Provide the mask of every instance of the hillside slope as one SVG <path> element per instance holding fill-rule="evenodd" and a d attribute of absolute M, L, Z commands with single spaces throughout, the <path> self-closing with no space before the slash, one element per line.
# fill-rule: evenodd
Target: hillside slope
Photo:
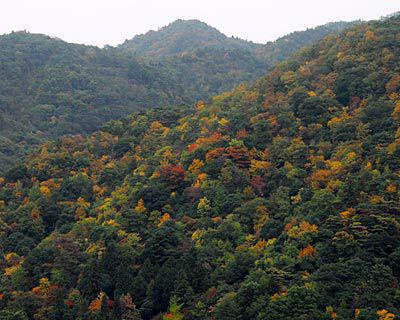
<path fill-rule="evenodd" d="M 239 86 L 233 92 L 214 97 L 209 103 L 198 102 L 195 109 L 162 109 L 134 114 L 121 120 L 111 122 L 89 137 L 74 136 L 47 143 L 26 162 L 7 172 L 0 181 L 0 241 L 3 254 L 0 261 L 0 318 L 5 319 L 158 319 L 215 319 L 284 319 L 393 319 L 400 311 L 400 208 L 399 204 L 400 188 L 400 17 L 383 21 L 360 24 L 338 36 L 329 36 L 292 59 L 277 66 L 252 86 Z"/>
<path fill-rule="evenodd" d="M 146 57 L 135 57 L 128 51 L 109 47 L 102 49 L 88 46 L 72 44 L 42 35 L 17 32 L 7 35 L 0 36 L 0 111 L 0 173 L 11 166 L 15 161 L 28 153 L 32 147 L 40 143 L 45 139 L 56 138 L 66 134 L 89 133 L 98 129 L 104 122 L 124 116 L 136 110 L 179 104 L 189 105 L 201 99 L 206 99 L 221 92 L 230 90 L 242 82 L 252 81 L 265 74 L 270 64 L 249 52 L 255 45 L 238 39 L 229 39 L 214 29 L 200 22 L 195 22 L 196 28 L 188 28 L 185 24 L 190 22 L 179 21 L 167 27 L 169 38 L 178 38 L 185 53 L 166 57 L 161 60 L 146 51 Z M 168 41 L 159 42 L 157 46 L 167 51 L 172 50 Z M 186 41 L 185 35 L 197 42 L 193 46 Z M 212 46 L 220 42 L 224 44 L 232 42 L 231 46 Z M 153 36 L 160 37 L 163 33 L 162 29 Z M 189 33 L 182 35 L 182 28 Z M 203 33 L 211 35 L 203 37 Z"/>

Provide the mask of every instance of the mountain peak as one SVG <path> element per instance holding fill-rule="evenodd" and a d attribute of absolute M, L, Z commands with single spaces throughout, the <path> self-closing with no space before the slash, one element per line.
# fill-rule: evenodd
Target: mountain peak
<path fill-rule="evenodd" d="M 127 40 L 119 46 L 120 48 L 134 53 L 138 55 L 155 56 L 167 56 L 195 50 L 204 47 L 222 47 L 226 48 L 239 47 L 250 43 L 243 40 L 229 38 L 225 35 L 215 28 L 199 20 L 185 20 L 179 19 L 155 31 L 150 31 L 144 34 L 138 35 L 130 40 Z"/>

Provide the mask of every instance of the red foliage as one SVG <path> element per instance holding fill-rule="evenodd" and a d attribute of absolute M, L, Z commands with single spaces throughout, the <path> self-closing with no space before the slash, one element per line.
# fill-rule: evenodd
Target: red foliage
<path fill-rule="evenodd" d="M 108 303 L 108 306 L 110 309 L 113 308 L 114 302 L 112 299 L 109 299 L 107 305 Z"/>
<path fill-rule="evenodd" d="M 74 306 L 74 302 L 71 300 L 66 300 L 64 303 L 67 307 L 72 308 Z"/>
<path fill-rule="evenodd" d="M 207 293 L 207 298 L 210 299 L 216 296 L 217 292 L 217 288 L 213 287 L 209 289 Z"/>
<path fill-rule="evenodd" d="M 160 169 L 160 177 L 163 182 L 167 183 L 170 189 L 174 190 L 180 187 L 185 178 L 185 174 L 186 174 L 185 170 L 180 166 L 179 165 L 175 165 L 167 164 L 168 165 L 163 165 Z"/>
<path fill-rule="evenodd" d="M 194 144 L 190 144 L 188 147 L 188 152 L 192 153 L 193 152 L 198 148 L 198 146 L 195 142 Z"/>
<path fill-rule="evenodd" d="M 260 195 L 262 195 L 262 191 L 264 188 L 266 184 L 264 180 L 261 176 L 256 176 L 252 178 L 250 184 L 251 182 L 251 186 L 255 192 L 256 192 Z"/>

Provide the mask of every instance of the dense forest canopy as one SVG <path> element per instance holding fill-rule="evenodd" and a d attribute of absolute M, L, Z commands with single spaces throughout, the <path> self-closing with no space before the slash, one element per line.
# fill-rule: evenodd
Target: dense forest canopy
<path fill-rule="evenodd" d="M 25 162 L 14 167 L 0 178 L 0 272 L 0 319 L 32 320 L 115 319 L 263 320 L 394 319 L 400 311 L 400 182 L 400 18 L 394 17 L 383 21 L 358 24 L 338 35 L 330 36 L 271 69 L 267 76 L 250 85 L 241 85 L 206 102 L 199 101 L 194 108 L 162 108 L 139 112 L 108 123 L 90 136 L 74 135 L 46 143 Z"/>
<path fill-rule="evenodd" d="M 285 58 L 300 46 L 315 42 L 327 34 L 337 32 L 338 28 L 323 27 L 293 35 L 289 46 L 286 45 L 284 52 L 273 52 L 267 57 L 261 57 L 250 50 L 256 47 L 263 52 L 262 45 L 257 45 L 238 39 L 228 39 L 213 28 L 197 21 L 204 34 L 219 34 L 224 45 L 215 46 L 211 36 L 200 39 L 193 36 L 194 29 L 189 35 L 194 43 L 187 43 L 188 36 L 179 31 L 190 22 L 178 21 L 172 24 L 175 28 L 167 27 L 169 37 L 181 43 L 180 49 L 185 51 L 161 59 L 154 57 L 150 52 L 140 57 L 131 54 L 130 50 L 108 47 L 101 49 L 96 47 L 72 44 L 42 35 L 19 32 L 0 36 L 0 170 L 2 172 L 33 147 L 46 139 L 59 137 L 66 134 L 90 133 L 98 129 L 104 122 L 125 116 L 136 110 L 172 105 L 190 105 L 201 99 L 205 99 L 224 91 L 231 90 L 242 82 L 253 81 L 266 73 L 267 69 L 276 62 Z M 152 32 L 153 37 L 164 35 L 165 31 Z M 148 40 L 139 38 L 136 42 L 145 46 Z M 171 43 L 162 41 L 160 45 L 169 48 Z M 242 44 L 226 47 L 225 42 Z M 347 24 L 340 24 L 339 28 L 343 29 Z"/>

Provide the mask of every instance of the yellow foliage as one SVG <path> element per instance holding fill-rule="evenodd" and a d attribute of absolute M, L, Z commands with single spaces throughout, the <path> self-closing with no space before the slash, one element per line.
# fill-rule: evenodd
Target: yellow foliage
<path fill-rule="evenodd" d="M 204 166 L 204 162 L 203 161 L 198 159 L 194 159 L 188 169 L 189 171 L 193 173 L 198 174 L 200 173 L 200 169 Z"/>
<path fill-rule="evenodd" d="M 321 187 L 321 184 L 325 183 L 328 181 L 332 174 L 330 170 L 324 169 L 319 169 L 312 174 L 311 179 L 311 184 L 313 188 L 317 188 Z"/>
<path fill-rule="evenodd" d="M 328 159 L 327 164 L 330 168 L 333 174 L 339 174 L 341 172 L 342 168 L 343 167 L 341 162 L 339 161 L 329 160 Z"/>
<path fill-rule="evenodd" d="M 159 121 L 156 121 L 152 122 L 152 123 L 150 127 L 150 132 L 156 132 L 162 130 L 163 132 L 165 128 Z"/>
<path fill-rule="evenodd" d="M 369 30 L 367 31 L 366 31 L 365 35 L 365 39 L 368 41 L 373 41 L 377 40 L 377 37 L 373 31 Z"/>
<path fill-rule="evenodd" d="M 391 320 L 395 319 L 395 315 L 394 314 L 389 312 L 388 310 L 383 309 L 378 311 L 375 313 L 379 316 L 379 320 Z"/>
<path fill-rule="evenodd" d="M 4 208 L 5 204 L 5 201 L 4 200 L 0 200 L 0 209 Z"/>
<path fill-rule="evenodd" d="M 162 157 L 161 164 L 164 165 L 169 164 L 170 160 L 173 158 L 173 154 L 171 148 L 168 148 L 163 152 Z"/>
<path fill-rule="evenodd" d="M 264 206 L 258 206 L 256 209 L 256 216 L 254 224 L 254 230 L 257 235 L 260 234 L 262 229 L 269 220 L 270 219 L 268 211 L 266 207 Z"/>
<path fill-rule="evenodd" d="M 88 248 L 86 250 L 87 253 L 92 254 L 102 255 L 105 251 L 105 247 L 104 244 L 100 243 L 92 243 L 94 244 L 90 244 Z"/>
<path fill-rule="evenodd" d="M 194 231 L 191 237 L 191 238 L 195 243 L 196 246 L 200 246 L 201 244 L 201 240 L 202 236 L 206 233 L 204 232 L 206 231 L 198 229 Z"/>
<path fill-rule="evenodd" d="M 300 75 L 304 77 L 310 76 L 311 75 L 311 71 L 309 67 L 307 66 L 302 65 L 301 67 L 300 65 L 299 71 Z"/>
<path fill-rule="evenodd" d="M 318 95 L 313 91 L 308 91 L 308 96 L 310 97 L 314 97 Z"/>
<path fill-rule="evenodd" d="M 205 103 L 206 102 L 200 101 L 199 101 L 196 106 L 196 108 L 199 112 L 200 111 L 204 110 L 205 106 L 206 106 Z"/>
<path fill-rule="evenodd" d="M 284 291 L 280 293 L 275 293 L 271 298 L 271 300 L 275 302 L 284 297 L 288 294 L 286 293 L 288 292 Z"/>
<path fill-rule="evenodd" d="M 135 211 L 138 213 L 143 213 L 147 212 L 147 210 L 144 204 L 144 201 L 141 197 L 138 202 L 136 208 L 135 206 Z"/>
<path fill-rule="evenodd" d="M 317 164 L 319 162 L 323 162 L 324 160 L 324 156 L 322 155 L 310 155 L 309 158 L 310 163 L 313 165 Z"/>
<path fill-rule="evenodd" d="M 317 225 L 308 223 L 309 222 L 303 221 L 297 226 L 291 226 L 287 232 L 290 238 L 299 238 L 303 236 L 308 233 L 316 233 L 318 232 L 318 228 Z"/>
<path fill-rule="evenodd" d="M 224 127 L 228 125 L 229 124 L 229 120 L 228 120 L 224 118 L 222 118 L 219 122 L 218 120 L 218 124 L 222 127 Z"/>
<path fill-rule="evenodd" d="M 327 188 L 328 189 L 332 191 L 337 191 L 339 188 L 343 183 L 343 182 L 337 179 L 334 179 L 329 181 L 328 182 L 326 186 Z"/>
<path fill-rule="evenodd" d="M 4 274 L 6 276 L 11 276 L 13 274 L 19 269 L 20 265 L 19 264 L 14 266 L 13 266 L 6 268 L 5 267 Z"/>
<path fill-rule="evenodd" d="M 343 112 L 343 114 L 342 115 L 338 117 L 334 117 L 329 120 L 327 124 L 328 124 L 329 127 L 333 127 L 335 124 L 343 122 L 346 120 L 351 118 L 349 114 L 347 112 Z"/>
<path fill-rule="evenodd" d="M 263 172 L 264 171 L 269 169 L 273 166 L 272 165 L 269 161 L 261 160 L 257 160 L 253 159 L 252 161 L 251 159 L 251 163 L 250 167 L 249 172 L 253 174 L 259 171 Z"/>
<path fill-rule="evenodd" d="M 369 201 L 373 204 L 378 204 L 382 203 L 384 199 L 383 198 L 382 196 L 376 195 L 372 195 L 369 197 Z"/>
<path fill-rule="evenodd" d="M 361 313 L 361 309 L 357 308 L 354 310 L 354 313 L 355 317 L 359 316 Z"/>
<path fill-rule="evenodd" d="M 85 209 L 90 207 L 90 202 L 87 202 L 84 198 L 80 197 L 79 197 L 76 202 L 78 205 L 84 208 L 85 208 Z"/>
<path fill-rule="evenodd" d="M 47 294 L 49 290 L 50 286 L 50 282 L 48 278 L 46 277 L 44 277 L 39 280 L 39 287 L 42 293 Z"/>
<path fill-rule="evenodd" d="M 5 259 L 7 262 L 8 263 L 14 265 L 18 262 L 20 261 L 20 259 L 19 255 L 13 252 L 11 252 L 6 254 L 5 255 Z"/>
<path fill-rule="evenodd" d="M 399 120 L 400 118 L 400 99 L 396 104 L 394 110 L 392 114 L 392 116 L 395 120 Z"/>
<path fill-rule="evenodd" d="M 118 227 L 119 225 L 114 219 L 110 219 L 110 220 L 103 222 L 103 225 L 108 225 Z"/>

